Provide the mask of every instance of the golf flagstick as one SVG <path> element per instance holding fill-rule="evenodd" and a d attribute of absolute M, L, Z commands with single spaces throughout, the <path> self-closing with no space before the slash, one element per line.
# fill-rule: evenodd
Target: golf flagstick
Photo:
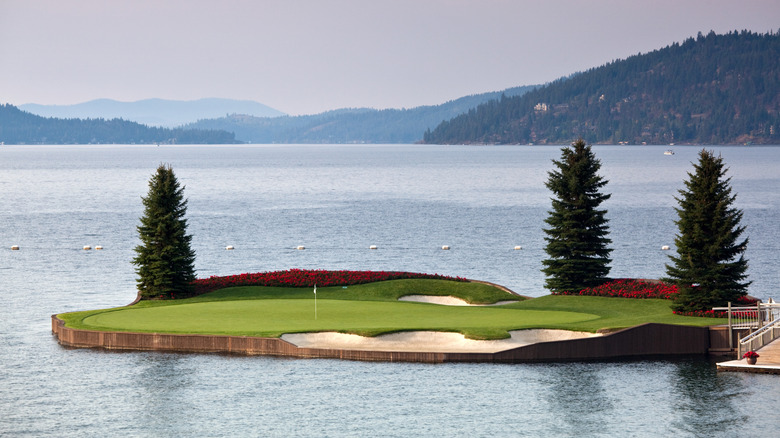
<path fill-rule="evenodd" d="M 314 286 L 314 299 L 315 321 L 317 318 L 317 303 L 316 298 L 317 300 L 316 293 L 316 283 Z"/>

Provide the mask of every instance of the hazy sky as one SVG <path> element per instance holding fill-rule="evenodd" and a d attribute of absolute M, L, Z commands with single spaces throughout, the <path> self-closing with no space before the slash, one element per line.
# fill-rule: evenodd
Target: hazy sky
<path fill-rule="evenodd" d="M 718 33 L 746 29 L 763 33 L 780 29 L 780 0 L 571 0 L 216 0 L 121 0 L 0 0 L 0 103 L 72 104 L 99 98 L 131 101 L 155 97 L 182 100 L 216 97 L 254 100 L 290 114 L 309 114 L 342 107 L 398 108 L 440 103 L 466 95 L 545 82 L 641 52 L 647 52 L 713 30 Z"/>

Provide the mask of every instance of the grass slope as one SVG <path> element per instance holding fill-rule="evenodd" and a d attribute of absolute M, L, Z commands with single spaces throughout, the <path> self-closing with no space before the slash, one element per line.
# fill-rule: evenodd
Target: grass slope
<path fill-rule="evenodd" d="M 190 299 L 170 301 L 144 301 L 130 307 L 69 313 L 59 315 L 69 327 L 92 330 L 240 335 L 277 337 L 284 333 L 335 331 L 371 336 L 386 333 L 411 330 L 429 330 L 459 332 L 472 339 L 499 339 L 509 337 L 508 330 L 536 328 L 549 328 L 584 331 L 621 328 L 652 322 L 703 326 L 720 323 L 722 320 L 678 316 L 671 313 L 669 301 L 575 296 L 548 296 L 527 300 L 512 296 L 492 286 L 476 283 L 463 283 L 441 280 L 395 280 L 347 287 L 317 288 L 317 320 L 314 319 L 314 296 L 311 289 L 259 287 L 240 287 L 224 289 Z M 515 303 L 492 307 L 460 307 L 397 301 L 399 297 L 411 294 L 457 296 L 473 303 L 493 303 L 500 300 L 517 299 Z"/>

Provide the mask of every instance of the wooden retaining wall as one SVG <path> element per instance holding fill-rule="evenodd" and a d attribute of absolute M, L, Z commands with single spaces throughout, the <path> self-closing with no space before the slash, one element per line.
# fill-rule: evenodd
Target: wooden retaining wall
<path fill-rule="evenodd" d="M 258 337 L 89 331 L 65 327 L 64 321 L 52 315 L 52 331 L 62 345 L 71 347 L 128 350 L 142 350 L 282 356 L 304 358 L 328 358 L 369 361 L 441 363 L 450 362 L 474 362 L 517 363 L 607 360 L 659 356 L 707 354 L 710 343 L 709 329 L 705 327 L 693 327 L 659 324 L 645 324 L 598 337 L 539 343 L 495 353 L 447 353 L 401 352 L 301 348 L 279 338 L 266 338 Z"/>
<path fill-rule="evenodd" d="M 728 356 L 736 356 L 736 349 L 740 339 L 748 335 L 751 331 L 751 329 L 744 328 L 740 329 L 733 329 L 731 332 L 731 344 L 729 341 L 729 330 L 728 326 L 724 325 L 722 326 L 714 326 L 710 327 L 710 347 L 709 352 L 711 355 Z"/>
<path fill-rule="evenodd" d="M 586 361 L 637 358 L 642 357 L 707 354 L 709 346 L 709 331 L 707 327 L 695 327 L 648 323 L 608 334 L 604 336 L 533 344 L 501 352 L 495 354 L 495 361 L 513 363 L 526 362 Z"/>
<path fill-rule="evenodd" d="M 439 363 L 444 362 L 444 353 L 408 352 L 389 352 L 325 349 L 301 348 L 279 338 L 213 335 L 112 332 L 83 330 L 66 327 L 63 321 L 52 315 L 52 330 L 61 345 L 70 347 L 126 350 L 187 352 L 206 353 L 226 353 L 248 355 L 267 355 L 306 358 L 333 358 L 351 360 L 376 361 L 393 361 Z"/>

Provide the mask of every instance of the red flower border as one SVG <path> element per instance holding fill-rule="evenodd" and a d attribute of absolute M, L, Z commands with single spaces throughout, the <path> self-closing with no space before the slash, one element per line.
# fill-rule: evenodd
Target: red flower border
<path fill-rule="evenodd" d="M 586 288 L 576 292 L 567 291 L 559 292 L 553 292 L 553 295 L 569 295 L 615 297 L 641 299 L 663 299 L 674 300 L 679 292 L 676 285 L 669 284 L 656 280 L 626 279 L 614 279 L 596 287 Z M 685 312 L 674 311 L 673 313 L 684 316 L 690 316 L 720 318 L 728 317 L 727 312 L 714 312 L 712 309 L 707 311 Z M 757 303 L 756 299 L 748 297 L 741 297 L 736 303 L 743 305 L 751 305 Z"/>
<path fill-rule="evenodd" d="M 297 287 L 313 287 L 345 286 L 397 279 L 438 279 L 465 282 L 470 281 L 461 277 L 453 277 L 436 274 L 428 274 L 392 271 L 354 271 L 342 270 L 338 271 L 318 270 L 292 269 L 288 270 L 256 273 L 248 273 L 226 276 L 213 276 L 193 281 L 194 295 L 199 295 L 227 287 L 248 286 Z"/>

